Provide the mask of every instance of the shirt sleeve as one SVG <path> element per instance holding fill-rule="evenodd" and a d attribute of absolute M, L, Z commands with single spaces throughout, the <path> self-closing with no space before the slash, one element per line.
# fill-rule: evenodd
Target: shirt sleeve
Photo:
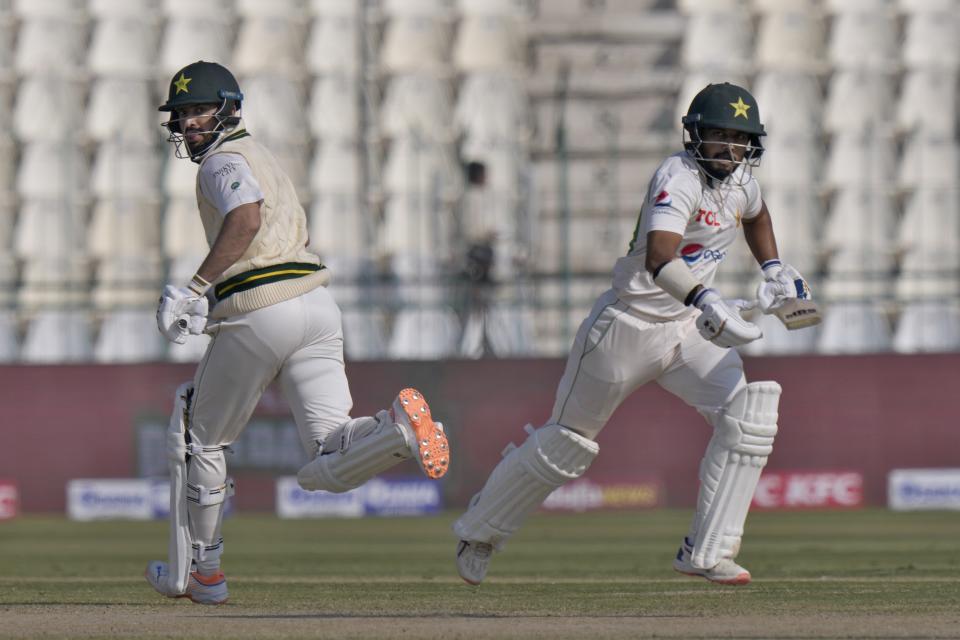
<path fill-rule="evenodd" d="M 699 184 L 695 177 L 681 173 L 666 176 L 656 175 L 648 195 L 650 199 L 649 205 L 651 213 L 649 230 L 666 231 L 684 235 L 691 217 L 695 214 L 700 201 Z"/>
<path fill-rule="evenodd" d="M 760 187 L 758 181 L 752 176 L 744 187 L 744 191 L 746 198 L 745 210 L 742 217 L 746 219 L 751 219 L 759 215 L 762 207 L 762 200 Z"/>
<path fill-rule="evenodd" d="M 200 182 L 201 192 L 215 207 L 223 215 L 244 204 L 255 203 L 263 199 L 263 194 L 257 181 L 244 157 L 235 153 L 219 153 L 212 156 L 203 163 L 200 170 Z"/>

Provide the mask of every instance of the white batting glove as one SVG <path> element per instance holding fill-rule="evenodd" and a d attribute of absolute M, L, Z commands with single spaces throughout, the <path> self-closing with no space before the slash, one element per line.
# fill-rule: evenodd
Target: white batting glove
<path fill-rule="evenodd" d="M 746 344 L 762 337 L 762 331 L 758 326 L 743 319 L 740 314 L 741 311 L 751 308 L 751 303 L 740 299 L 726 300 L 722 299 L 717 291 L 711 288 L 705 288 L 696 295 L 692 304 L 702 311 L 696 322 L 700 334 L 706 339 L 721 347 L 728 348 Z"/>
<path fill-rule="evenodd" d="M 765 314 L 773 313 L 791 299 L 798 299 L 807 300 L 812 298 L 809 287 L 799 272 L 792 266 L 783 264 L 777 259 L 766 261 L 762 266 L 765 280 L 758 285 L 756 293 L 759 308 Z"/>
<path fill-rule="evenodd" d="M 178 288 L 171 285 L 166 285 L 160 298 L 156 316 L 159 331 L 168 341 L 178 344 L 185 344 L 188 335 L 202 333 L 206 323 L 208 308 L 206 297 L 199 297 L 193 292 L 185 288 Z"/>

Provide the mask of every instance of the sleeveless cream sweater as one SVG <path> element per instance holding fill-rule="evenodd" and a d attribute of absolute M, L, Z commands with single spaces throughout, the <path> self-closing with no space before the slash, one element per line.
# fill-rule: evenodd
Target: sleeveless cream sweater
<path fill-rule="evenodd" d="M 237 153 L 246 160 L 264 195 L 260 208 L 261 220 L 260 228 L 244 255 L 221 275 L 213 285 L 219 299 L 209 315 L 215 319 L 251 311 L 296 297 L 328 283 L 330 274 L 316 255 L 305 249 L 308 240 L 306 215 L 298 199 L 293 185 L 272 154 L 248 134 L 241 124 L 201 161 L 200 166 L 216 153 Z M 200 214 L 208 243 L 211 247 L 223 226 L 224 217 L 201 192 L 198 170 L 196 194 Z"/>

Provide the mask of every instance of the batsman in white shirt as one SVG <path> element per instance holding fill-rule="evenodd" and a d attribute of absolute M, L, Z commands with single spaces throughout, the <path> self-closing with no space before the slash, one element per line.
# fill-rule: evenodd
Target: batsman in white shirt
<path fill-rule="evenodd" d="M 615 263 L 612 288 L 600 296 L 578 331 L 561 380 L 550 420 L 538 429 L 527 426 L 528 438 L 519 448 L 511 445 L 467 510 L 455 523 L 458 572 L 471 585 L 483 581 L 493 555 L 554 489 L 583 475 L 600 451 L 595 439 L 622 401 L 641 385 L 654 381 L 696 409 L 714 429 L 699 470 L 700 486 L 695 516 L 672 565 L 677 571 L 724 584 L 742 585 L 751 581 L 750 573 L 736 562 L 747 513 L 762 469 L 770 455 L 776 434 L 780 385 L 771 381 L 747 383 L 736 347 L 761 338 L 761 328 L 741 317 L 741 310 L 756 306 L 764 313 L 775 313 L 790 329 L 811 325 L 820 319 L 801 274 L 779 259 L 771 218 L 752 172 L 763 152 L 761 137 L 765 135 L 755 98 L 743 88 L 727 83 L 707 85 L 693 100 L 682 121 L 684 150 L 667 158 L 652 177 L 627 254 Z M 742 233 L 761 270 L 756 301 L 728 300 L 711 285 L 728 247 Z"/>

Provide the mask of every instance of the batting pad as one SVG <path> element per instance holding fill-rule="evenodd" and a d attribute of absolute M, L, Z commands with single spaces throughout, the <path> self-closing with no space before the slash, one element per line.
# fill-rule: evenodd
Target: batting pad
<path fill-rule="evenodd" d="M 715 415 L 711 421 L 714 427 L 714 433 L 700 466 L 700 490 L 697 509 L 690 538 L 693 542 L 692 565 L 698 568 L 705 569 L 713 568 L 722 558 L 735 558 L 739 550 L 745 520 L 762 470 L 771 452 L 777 431 L 778 405 L 781 388 L 776 382 L 754 382 L 739 391 L 731 400 L 724 411 Z"/>
<path fill-rule="evenodd" d="M 599 452 L 598 444 L 560 425 L 552 424 L 535 431 L 529 424 L 526 428 L 529 436 L 522 446 L 509 445 L 504 452 L 504 457 L 494 470 L 481 492 L 474 497 L 468 510 L 453 526 L 454 532 L 463 540 L 489 542 L 499 551 L 510 535 L 516 532 L 528 516 L 559 486 L 584 474 Z"/>
<path fill-rule="evenodd" d="M 410 444 L 402 427 L 392 422 L 387 411 L 381 411 L 374 417 L 359 418 L 350 420 L 329 435 L 321 447 L 319 455 L 299 470 L 297 477 L 299 485 L 306 490 L 323 490 L 336 493 L 342 493 L 360 486 L 368 480 L 411 456 Z"/>

